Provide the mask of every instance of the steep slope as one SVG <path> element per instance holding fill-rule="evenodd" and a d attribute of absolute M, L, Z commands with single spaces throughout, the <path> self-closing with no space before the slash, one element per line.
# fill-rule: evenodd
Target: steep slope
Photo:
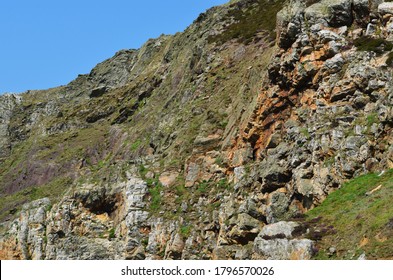
<path fill-rule="evenodd" d="M 391 21 L 393 10 L 389 2 L 359 0 L 287 1 L 241 0 L 211 9 L 202 15 L 184 32 L 148 41 L 141 49 L 120 51 L 112 58 L 99 64 L 87 75 L 81 75 L 67 86 L 47 90 L 0 96 L 0 171 L 2 235 L 0 258 L 45 259 L 247 259 L 253 258 L 304 259 L 329 249 L 329 242 L 307 233 L 322 229 L 327 236 L 345 235 L 347 231 L 299 218 L 312 209 L 310 217 L 327 215 L 317 206 L 346 181 L 364 173 L 393 168 L 391 37 Z M 363 251 L 344 247 L 356 258 Z M 371 258 L 388 257 L 371 253 Z M 387 236 L 382 242 L 392 242 Z M 348 256 L 341 252 L 338 257 Z"/>

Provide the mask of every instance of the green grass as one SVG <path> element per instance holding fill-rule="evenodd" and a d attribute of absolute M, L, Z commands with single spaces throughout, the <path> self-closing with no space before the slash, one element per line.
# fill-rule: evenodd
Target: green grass
<path fill-rule="evenodd" d="M 223 167 L 224 165 L 224 161 L 222 157 L 220 156 L 218 156 L 215 160 L 215 162 L 213 162 L 219 166 L 219 167 Z"/>
<path fill-rule="evenodd" d="M 180 229 L 180 233 L 183 237 L 184 238 L 188 238 L 190 236 L 191 230 L 192 229 L 191 225 L 184 225 L 186 226 L 182 226 Z"/>
<path fill-rule="evenodd" d="M 354 45 L 356 46 L 359 51 L 373 51 L 379 54 L 380 54 L 385 51 L 391 51 L 393 48 L 393 43 L 389 42 L 384 39 L 380 38 L 360 37 L 354 41 Z"/>
<path fill-rule="evenodd" d="M 378 115 L 377 113 L 372 113 L 368 115 L 366 119 L 367 121 L 367 126 L 370 127 L 375 123 L 379 122 Z"/>
<path fill-rule="evenodd" d="M 140 175 L 142 179 L 146 179 L 146 174 L 147 174 L 149 170 L 142 164 L 140 166 L 139 164 L 138 170 Z"/>
<path fill-rule="evenodd" d="M 215 42 L 224 43 L 230 40 L 235 39 L 245 44 L 250 43 L 255 36 L 255 34 L 261 31 L 265 31 L 269 33 L 270 37 L 274 40 L 275 33 L 274 31 L 276 23 L 276 15 L 282 8 L 285 1 L 281 0 L 271 1 L 261 0 L 256 1 L 256 6 L 252 5 L 245 7 L 242 2 L 232 4 L 231 9 L 224 20 L 232 18 L 236 21 L 226 28 L 224 32 L 218 35 L 208 37 L 209 43 Z"/>
<path fill-rule="evenodd" d="M 160 211 L 162 206 L 162 197 L 161 193 L 163 189 L 163 186 L 158 182 L 154 182 L 156 183 L 152 186 L 150 186 L 149 191 L 151 197 L 150 204 L 150 211 L 152 214 Z"/>
<path fill-rule="evenodd" d="M 367 114 L 366 120 L 366 124 L 367 128 L 366 133 L 370 133 L 371 127 L 372 129 L 373 124 L 379 123 L 379 121 L 378 114 L 376 113 L 372 113 L 368 115 Z"/>
<path fill-rule="evenodd" d="M 115 234 L 115 228 L 111 228 L 109 231 L 109 238 L 112 239 L 116 237 Z"/>
<path fill-rule="evenodd" d="M 308 128 L 304 127 L 305 128 L 301 128 L 300 131 L 301 134 L 308 139 L 310 139 L 311 136 L 308 130 Z"/>
<path fill-rule="evenodd" d="M 335 156 L 333 155 L 328 157 L 324 160 L 324 167 L 329 167 L 334 165 L 335 163 Z"/>
<path fill-rule="evenodd" d="M 132 152 L 133 150 L 133 152 L 135 151 L 139 148 L 142 143 L 142 142 L 141 140 L 137 140 L 133 143 L 132 143 L 130 148 Z"/>
<path fill-rule="evenodd" d="M 329 195 L 325 201 L 319 206 L 307 213 L 307 220 L 310 221 L 320 217 L 319 225 L 328 225 L 334 227 L 335 233 L 330 234 L 322 238 L 319 244 L 321 250 L 316 258 L 322 258 L 327 255 L 327 251 L 329 247 L 333 246 L 337 248 L 337 255 L 332 258 L 345 259 L 356 258 L 361 252 L 365 252 L 368 258 L 372 259 L 377 258 L 388 258 L 393 257 L 393 168 L 380 176 L 373 173 L 362 176 L 352 180 L 345 184 L 338 190 Z M 383 186 L 380 189 L 369 195 L 365 194 L 379 186 Z"/>
<path fill-rule="evenodd" d="M 232 189 L 233 185 L 228 182 L 227 178 L 224 178 L 222 179 L 217 182 L 217 186 L 218 190 L 228 190 Z"/>

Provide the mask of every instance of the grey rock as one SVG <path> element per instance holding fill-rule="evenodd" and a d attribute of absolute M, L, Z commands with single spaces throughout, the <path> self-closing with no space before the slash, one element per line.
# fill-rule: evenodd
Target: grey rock
<path fill-rule="evenodd" d="M 45 250 L 46 244 L 43 239 L 46 239 L 46 211 L 50 205 L 50 201 L 47 197 L 39 200 L 31 202 L 31 203 L 24 205 L 18 222 L 19 228 L 17 237 L 19 241 L 19 246 L 23 255 L 23 259 L 43 259 L 45 256 Z"/>
<path fill-rule="evenodd" d="M 271 196 L 270 202 L 268 208 L 267 206 L 266 214 L 267 214 L 266 218 L 268 223 L 275 223 L 286 218 L 287 218 L 290 201 L 286 194 L 279 192 L 274 192 Z"/>
<path fill-rule="evenodd" d="M 272 260 L 288 260 L 292 259 L 301 260 L 309 260 L 314 254 L 314 242 L 308 239 L 295 239 L 291 240 L 285 239 L 275 239 L 267 240 L 260 237 L 260 235 L 254 240 L 254 251 L 267 259 Z"/>
<path fill-rule="evenodd" d="M 330 247 L 328 250 L 330 256 L 331 256 L 335 255 L 337 250 L 336 249 L 335 247 Z"/>
<path fill-rule="evenodd" d="M 186 177 L 186 187 L 189 187 L 194 185 L 198 178 L 200 170 L 200 168 L 198 164 L 192 162 L 187 166 Z"/>
<path fill-rule="evenodd" d="M 267 225 L 263 227 L 263 228 L 259 234 L 259 236 L 267 239 L 269 238 L 273 239 L 278 237 L 276 236 L 280 236 L 282 238 L 286 238 L 288 239 L 293 238 L 292 234 L 299 225 L 299 224 L 295 222 L 290 222 L 282 221 L 276 223 Z"/>
<path fill-rule="evenodd" d="M 383 15 L 388 14 L 389 14 L 393 15 L 393 3 L 391 2 L 385 2 L 378 5 L 378 13 L 383 16 Z"/>
<path fill-rule="evenodd" d="M 369 23 L 367 26 L 366 34 L 364 35 L 369 36 L 370 36 L 375 34 L 377 30 L 377 25 L 372 23 Z"/>
<path fill-rule="evenodd" d="M 182 237 L 179 233 L 177 233 L 173 236 L 175 237 L 168 243 L 166 250 L 166 259 L 180 259 L 184 248 L 185 246 L 185 244 Z"/>
<path fill-rule="evenodd" d="M 342 68 L 345 62 L 341 54 L 336 54 L 335 56 L 325 61 L 324 65 L 323 66 L 326 70 L 327 74 L 333 74 L 338 72 L 341 71 Z"/>
<path fill-rule="evenodd" d="M 362 253 L 358 258 L 357 260 L 367 260 L 366 254 L 364 253 Z"/>

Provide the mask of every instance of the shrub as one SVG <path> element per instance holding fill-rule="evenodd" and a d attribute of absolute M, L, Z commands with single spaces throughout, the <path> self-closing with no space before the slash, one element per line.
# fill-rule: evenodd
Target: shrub
<path fill-rule="evenodd" d="M 388 51 L 392 50 L 393 46 L 392 42 L 389 42 L 384 39 L 380 38 L 360 37 L 354 41 L 354 45 L 356 46 L 359 51 L 371 51 L 375 52 L 379 54 L 383 53 L 384 51 Z"/>
<path fill-rule="evenodd" d="M 111 228 L 109 231 L 109 238 L 111 239 L 115 238 L 115 228 Z"/>

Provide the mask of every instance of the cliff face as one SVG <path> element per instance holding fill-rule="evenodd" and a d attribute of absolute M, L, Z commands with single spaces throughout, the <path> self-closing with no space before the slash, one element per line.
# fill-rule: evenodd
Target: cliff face
<path fill-rule="evenodd" d="M 1 230 L 0 257 L 22 259 L 288 259 L 309 259 L 319 250 L 330 249 L 326 240 L 308 234 L 316 230 L 328 235 L 337 235 L 337 230 L 300 217 L 312 209 L 324 209 L 320 204 L 346 181 L 363 174 L 393 168 L 392 49 L 393 4 L 388 2 L 356 0 L 291 1 L 241 0 L 211 9 L 202 15 L 184 32 L 148 41 L 141 49 L 120 51 L 112 58 L 99 64 L 87 75 L 81 75 L 67 86 L 47 90 L 0 96 L 0 142 Z"/>

